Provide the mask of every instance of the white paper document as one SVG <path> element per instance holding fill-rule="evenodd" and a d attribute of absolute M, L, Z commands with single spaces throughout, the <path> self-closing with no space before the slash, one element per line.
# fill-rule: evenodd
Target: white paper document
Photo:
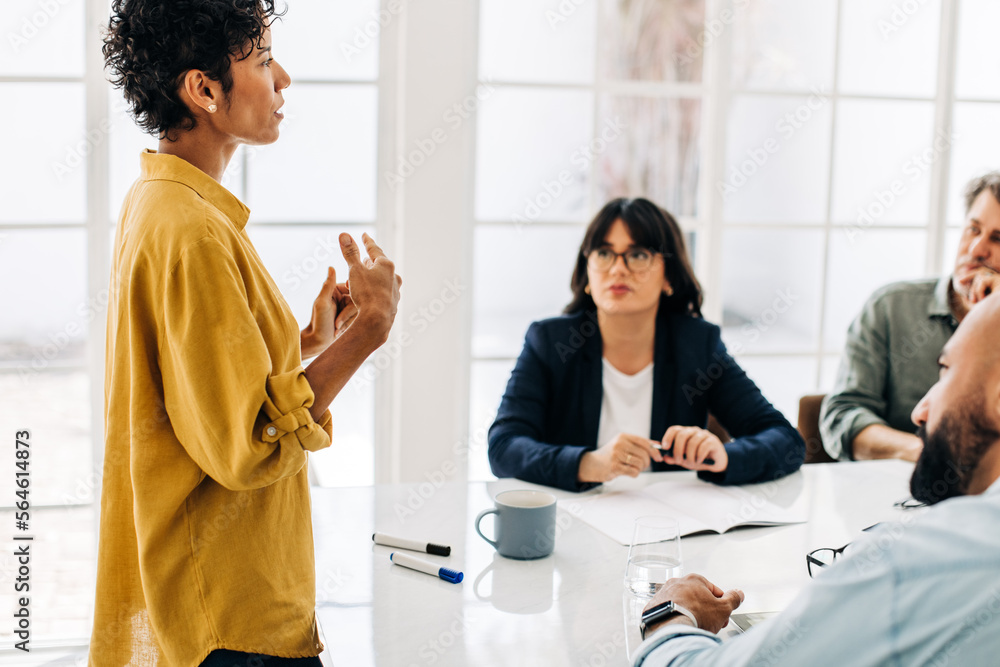
<path fill-rule="evenodd" d="M 631 541 L 634 521 L 638 516 L 653 515 L 667 516 L 678 521 L 681 537 L 701 532 L 723 533 L 737 526 L 769 526 L 802 523 L 806 521 L 804 513 L 781 508 L 767 500 L 766 486 L 742 487 L 724 487 L 696 480 L 661 481 L 638 489 L 605 492 L 586 499 L 575 499 L 575 516 L 626 547 Z"/>

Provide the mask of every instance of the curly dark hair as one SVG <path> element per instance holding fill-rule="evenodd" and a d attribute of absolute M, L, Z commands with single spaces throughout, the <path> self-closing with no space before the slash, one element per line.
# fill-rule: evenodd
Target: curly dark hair
<path fill-rule="evenodd" d="M 136 123 L 147 133 L 169 138 L 170 130 L 193 130 L 197 120 L 178 95 L 183 75 L 191 69 L 203 70 L 208 77 L 221 83 L 226 102 L 233 83 L 230 67 L 231 57 L 243 60 L 258 46 L 271 19 L 282 15 L 283 11 L 277 13 L 273 0 L 114 0 L 110 20 L 102 48 L 111 83 L 122 90 Z"/>
<path fill-rule="evenodd" d="M 571 280 L 572 300 L 563 311 L 567 314 L 596 310 L 596 305 L 591 296 L 585 292 L 588 284 L 587 263 L 590 252 L 602 245 L 614 221 L 622 220 L 636 244 L 662 254 L 664 261 L 664 274 L 673 289 L 672 295 L 661 294 L 659 309 L 702 317 L 701 308 L 703 300 L 702 290 L 691 265 L 680 226 L 668 212 L 647 199 L 641 198 L 618 198 L 607 203 L 597 214 L 587 227 Z"/>

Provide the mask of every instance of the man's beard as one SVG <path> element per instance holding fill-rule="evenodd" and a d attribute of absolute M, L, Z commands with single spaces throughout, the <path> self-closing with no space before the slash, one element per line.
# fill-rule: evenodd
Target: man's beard
<path fill-rule="evenodd" d="M 986 451 L 1000 439 L 1000 431 L 984 420 L 983 413 L 984 404 L 980 404 L 966 409 L 956 416 L 945 415 L 934 432 L 928 433 L 925 424 L 919 427 L 917 434 L 923 442 L 923 450 L 916 464 L 910 484 L 911 493 L 915 499 L 930 505 L 957 496 L 966 495 L 973 474 Z"/>

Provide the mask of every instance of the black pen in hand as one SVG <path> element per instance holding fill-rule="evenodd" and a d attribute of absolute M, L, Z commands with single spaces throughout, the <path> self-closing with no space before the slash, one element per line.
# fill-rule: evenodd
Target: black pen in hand
<path fill-rule="evenodd" d="M 672 456 L 672 446 L 665 449 L 661 442 L 650 440 L 651 446 L 656 449 L 661 451 L 661 454 L 665 456 Z M 715 464 L 714 459 L 708 458 L 701 462 L 701 465 L 711 466 Z"/>

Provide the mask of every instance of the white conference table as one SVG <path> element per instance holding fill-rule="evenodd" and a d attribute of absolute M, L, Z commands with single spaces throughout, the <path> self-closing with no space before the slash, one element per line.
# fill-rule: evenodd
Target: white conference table
<path fill-rule="evenodd" d="M 626 664 L 639 643 L 638 616 L 645 602 L 625 594 L 623 580 L 627 549 L 574 516 L 572 501 L 601 490 L 576 495 L 514 480 L 468 483 L 443 481 L 443 474 L 435 482 L 312 490 L 318 613 L 332 663 L 338 667 L 489 666 L 601 667 Z M 809 522 L 787 526 L 742 528 L 723 534 L 682 537 L 683 572 L 698 572 L 725 589 L 739 587 L 747 594 L 740 612 L 777 611 L 785 607 L 809 580 L 804 554 L 819 547 L 839 547 L 856 538 L 863 528 L 880 521 L 901 520 L 905 512 L 892 504 L 907 497 L 912 464 L 895 461 L 812 464 L 760 491 L 778 506 L 805 510 Z M 544 488 L 561 499 L 557 522 L 560 526 L 553 555 L 533 562 L 501 558 L 474 530 L 475 515 L 492 505 L 493 495 L 512 488 Z M 465 573 L 465 581 L 457 585 L 389 563 L 390 548 L 371 544 L 374 531 L 451 545 L 451 557 L 419 556 Z M 623 480 L 625 486 L 694 477 L 694 472 L 646 473 L 636 480 Z M 484 533 L 492 535 L 492 517 L 483 521 Z"/>

